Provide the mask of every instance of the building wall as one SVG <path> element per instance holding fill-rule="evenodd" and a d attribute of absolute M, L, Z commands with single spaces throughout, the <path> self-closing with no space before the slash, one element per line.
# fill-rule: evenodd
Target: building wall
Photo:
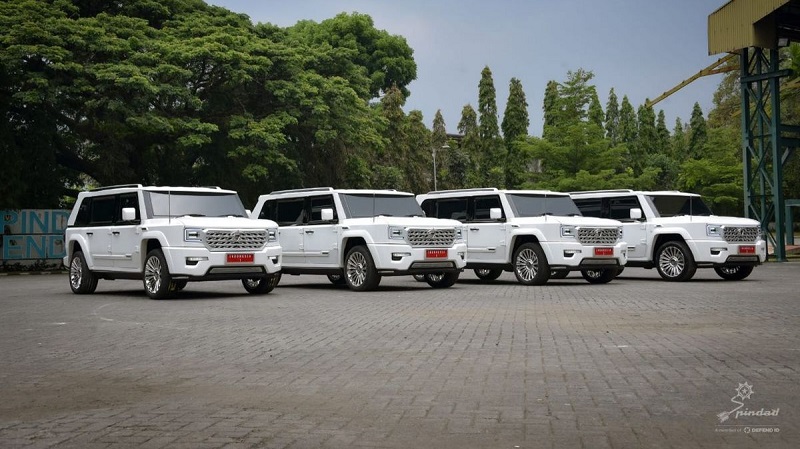
<path fill-rule="evenodd" d="M 0 210 L 0 227 L 2 231 L 0 242 L 0 272 L 58 270 L 62 268 L 62 259 L 65 255 L 64 235 L 70 211 L 66 210 L 24 209 L 22 210 Z"/>

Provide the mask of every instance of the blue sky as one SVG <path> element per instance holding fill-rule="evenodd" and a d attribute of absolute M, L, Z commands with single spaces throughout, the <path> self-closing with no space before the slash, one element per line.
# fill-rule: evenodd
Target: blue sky
<path fill-rule="evenodd" d="M 437 109 L 441 109 L 448 131 L 455 134 L 463 105 L 470 104 L 477 109 L 478 86 L 481 70 L 487 65 L 493 73 L 500 121 L 504 110 L 511 77 L 521 79 L 529 106 L 530 135 L 541 135 L 543 93 L 548 80 L 564 81 L 568 71 L 582 68 L 595 74 L 594 82 L 604 109 L 612 86 L 620 100 L 626 94 L 636 109 L 647 98 L 654 98 L 725 55 L 709 56 L 707 48 L 707 16 L 725 4 L 725 0 L 398 0 L 206 0 L 211 3 L 249 16 L 253 22 L 267 22 L 285 27 L 306 19 L 320 22 L 341 12 L 370 14 L 377 28 L 407 38 L 417 64 L 417 79 L 408 86 L 411 93 L 404 110 L 420 110 L 429 129 Z M 721 74 L 699 79 L 656 105 L 656 113 L 663 108 L 671 131 L 678 116 L 687 123 L 694 103 L 698 101 L 707 117 Z"/>

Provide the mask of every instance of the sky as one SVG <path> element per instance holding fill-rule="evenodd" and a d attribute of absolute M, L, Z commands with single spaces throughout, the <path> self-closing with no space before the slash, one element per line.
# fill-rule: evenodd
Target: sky
<path fill-rule="evenodd" d="M 477 110 L 479 81 L 483 67 L 491 68 L 497 96 L 498 122 L 502 121 L 511 78 L 518 78 L 522 83 L 528 105 L 531 135 L 541 136 L 543 93 L 549 80 L 566 81 L 568 71 L 580 68 L 594 72 L 593 82 L 604 110 L 612 87 L 620 101 L 625 94 L 635 108 L 685 80 L 724 55 L 708 56 L 707 35 L 707 18 L 727 0 L 341 0 L 205 0 L 211 4 L 248 15 L 254 23 L 270 23 L 283 27 L 293 26 L 299 20 L 323 21 L 342 12 L 370 14 L 376 28 L 404 37 L 412 49 L 417 66 L 417 79 L 407 86 L 411 93 L 404 110 L 421 110 L 426 125 L 431 128 L 436 111 L 441 110 L 449 133 L 456 133 L 463 106 L 470 104 Z M 655 105 L 656 114 L 663 108 L 669 130 L 673 129 L 676 118 L 688 123 L 694 103 L 699 103 L 706 117 L 713 105 L 713 94 L 723 75 L 712 75 L 697 80 Z"/>

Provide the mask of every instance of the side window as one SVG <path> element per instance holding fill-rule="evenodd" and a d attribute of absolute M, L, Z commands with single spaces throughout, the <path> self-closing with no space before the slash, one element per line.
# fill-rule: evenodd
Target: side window
<path fill-rule="evenodd" d="M 435 218 L 453 219 L 458 220 L 463 222 L 467 220 L 467 198 L 448 198 L 446 199 L 441 199 L 436 202 Z"/>
<path fill-rule="evenodd" d="M 87 197 L 89 198 L 84 198 L 79 207 L 74 226 L 87 226 L 89 223 L 91 218 L 90 214 L 92 202 L 92 197 Z"/>
<path fill-rule="evenodd" d="M 609 200 L 609 209 L 608 218 L 615 219 L 621 221 L 631 221 L 630 216 L 630 209 L 635 208 L 641 208 L 640 204 L 635 196 L 625 196 L 627 197 L 611 198 Z"/>
<path fill-rule="evenodd" d="M 277 221 L 276 206 L 276 200 L 267 200 L 263 205 L 258 217 L 260 219 L 266 219 L 278 222 Z"/>
<path fill-rule="evenodd" d="M 135 218 L 133 222 L 127 222 L 130 223 L 140 223 L 140 214 L 138 198 L 138 193 L 131 193 L 129 194 L 123 194 L 119 196 L 119 199 L 117 209 L 116 221 L 119 222 L 124 223 L 122 220 L 122 208 L 134 208 L 136 212 Z"/>
<path fill-rule="evenodd" d="M 427 217 L 436 217 L 435 210 L 436 212 L 436 200 L 431 199 L 427 199 L 422 202 L 421 207 L 425 213 Z"/>
<path fill-rule="evenodd" d="M 490 208 L 501 208 L 501 217 L 505 217 L 505 213 L 502 210 L 502 205 L 499 196 L 489 196 L 487 197 L 476 197 L 474 200 L 474 211 L 472 220 L 477 221 L 486 221 L 490 220 Z"/>
<path fill-rule="evenodd" d="M 109 225 L 113 222 L 115 214 L 115 208 L 116 200 L 114 196 L 106 196 L 102 197 L 95 197 L 92 202 L 90 223 L 89 224 L 94 226 Z"/>
<path fill-rule="evenodd" d="M 603 218 L 602 207 L 602 198 L 587 198 L 583 199 L 575 199 L 574 201 L 576 205 L 582 214 L 583 215 L 589 217 Z"/>
<path fill-rule="evenodd" d="M 276 203 L 276 221 L 279 226 L 289 226 L 302 225 L 304 221 L 305 217 L 304 198 L 294 198 L 296 199 L 278 200 Z"/>
<path fill-rule="evenodd" d="M 323 196 L 314 197 L 310 198 L 310 217 L 309 224 L 320 224 L 329 223 L 322 221 L 321 209 L 333 209 L 334 215 L 334 220 L 337 220 L 338 218 L 332 194 Z"/>

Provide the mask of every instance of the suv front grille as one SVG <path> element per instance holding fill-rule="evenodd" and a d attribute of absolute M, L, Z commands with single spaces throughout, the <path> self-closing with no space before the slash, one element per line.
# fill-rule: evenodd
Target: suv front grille
<path fill-rule="evenodd" d="M 228 250 L 261 250 L 267 242 L 268 238 L 268 234 L 266 230 L 205 230 L 203 240 L 208 249 L 213 251 Z"/>
<path fill-rule="evenodd" d="M 621 238 L 621 228 L 595 228 L 589 227 L 587 228 L 581 227 L 578 228 L 577 239 L 581 244 L 588 245 L 613 245 Z"/>
<path fill-rule="evenodd" d="M 453 244 L 456 236 L 456 232 L 454 228 L 437 229 L 431 228 L 426 229 L 414 228 L 407 229 L 407 235 L 408 243 L 414 247 L 451 247 Z"/>
<path fill-rule="evenodd" d="M 755 242 L 759 235 L 760 231 L 758 227 L 731 227 L 725 226 L 723 229 L 723 238 L 728 242 L 732 243 L 751 242 Z"/>

